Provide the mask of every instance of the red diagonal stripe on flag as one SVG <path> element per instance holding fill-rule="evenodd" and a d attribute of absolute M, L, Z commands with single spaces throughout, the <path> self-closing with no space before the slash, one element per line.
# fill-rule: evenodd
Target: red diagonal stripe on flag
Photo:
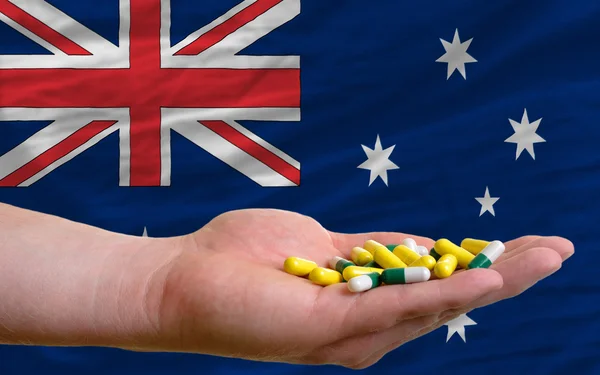
<path fill-rule="evenodd" d="M 272 169 L 297 185 L 300 185 L 300 170 L 290 164 L 259 144 L 249 138 L 223 121 L 199 121 L 200 123 L 240 149 L 247 153 Z"/>
<path fill-rule="evenodd" d="M 176 55 L 196 55 L 201 53 L 216 44 L 235 31 L 248 23 L 283 1 L 284 0 L 257 0 L 255 3 L 247 7 L 229 19 L 201 36 L 196 40 L 174 54 Z"/>
<path fill-rule="evenodd" d="M 73 151 L 98 134 L 112 126 L 117 121 L 93 121 L 75 132 L 65 139 L 47 150 L 32 160 L 4 178 L 0 180 L 0 186 L 18 186 L 44 169 L 56 161 Z"/>
<path fill-rule="evenodd" d="M 7 0 L 0 0 L 0 13 L 2 13 L 6 16 L 38 36 L 56 47 L 68 55 L 92 55 L 90 52 L 54 30 L 42 22 L 35 18 Z"/>

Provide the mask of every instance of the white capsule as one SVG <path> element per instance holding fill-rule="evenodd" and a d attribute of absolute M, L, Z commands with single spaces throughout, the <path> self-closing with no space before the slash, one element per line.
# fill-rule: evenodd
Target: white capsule
<path fill-rule="evenodd" d="M 355 277 L 351 279 L 347 282 L 349 291 L 354 292 L 361 292 L 369 290 L 373 287 L 373 282 L 372 278 L 367 275 L 361 275 Z"/>
<path fill-rule="evenodd" d="M 416 242 L 414 239 L 410 238 L 407 238 L 402 241 L 402 244 L 414 251 L 416 250 L 417 246 Z"/>
<path fill-rule="evenodd" d="M 431 276 L 431 272 L 425 267 L 408 267 L 404 269 L 405 273 L 406 284 L 411 283 L 424 282 L 429 280 Z"/>
<path fill-rule="evenodd" d="M 426 248 L 428 247 L 422 246 L 417 246 L 416 248 L 416 252 L 420 255 L 422 256 L 429 255 L 429 249 Z"/>
<path fill-rule="evenodd" d="M 502 255 L 505 250 L 505 246 L 501 241 L 495 240 L 491 242 L 480 252 L 483 253 L 492 263 L 494 262 Z"/>

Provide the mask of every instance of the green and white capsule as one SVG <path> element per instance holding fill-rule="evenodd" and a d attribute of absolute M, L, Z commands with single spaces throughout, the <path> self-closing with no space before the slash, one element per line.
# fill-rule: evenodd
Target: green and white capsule
<path fill-rule="evenodd" d="M 429 280 L 431 276 L 431 272 L 425 267 L 408 267 L 406 268 L 395 268 L 385 269 L 382 273 L 380 277 L 381 282 L 387 285 L 402 284 L 408 284 L 413 283 L 424 282 Z"/>
<path fill-rule="evenodd" d="M 329 267 L 333 269 L 340 273 L 343 273 L 343 271 L 346 267 L 353 266 L 357 266 L 354 263 L 341 257 L 337 256 L 334 256 L 329 262 Z"/>
<path fill-rule="evenodd" d="M 348 287 L 349 291 L 354 292 L 362 292 L 378 287 L 381 283 L 380 276 L 378 272 L 370 273 L 354 277 L 348 281 Z"/>
<path fill-rule="evenodd" d="M 505 250 L 505 245 L 500 241 L 496 240 L 489 243 L 468 265 L 467 269 L 482 268 L 488 268 L 502 255 Z"/>

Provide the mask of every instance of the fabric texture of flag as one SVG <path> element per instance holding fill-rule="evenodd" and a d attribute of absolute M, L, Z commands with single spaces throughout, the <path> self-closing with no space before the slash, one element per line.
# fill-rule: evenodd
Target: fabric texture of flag
<path fill-rule="evenodd" d="M 600 374 L 600 282 L 595 267 L 595 224 L 600 220 L 600 98 L 599 3 L 592 1 L 394 1 L 236 0 L 203 1 L 181 0 L 0 0 L 0 201 L 122 233 L 164 238 L 193 232 L 224 211 L 245 208 L 278 208 L 310 215 L 328 229 L 341 232 L 395 231 L 457 242 L 466 237 L 506 240 L 529 234 L 563 236 L 574 242 L 577 253 L 559 272 L 515 298 L 475 310 L 388 354 L 364 373 L 557 374 Z M 0 346 L 0 374 L 285 374 L 350 374 L 351 370 L 330 366 L 316 367 L 247 361 L 189 354 L 135 353 L 115 349 Z"/>

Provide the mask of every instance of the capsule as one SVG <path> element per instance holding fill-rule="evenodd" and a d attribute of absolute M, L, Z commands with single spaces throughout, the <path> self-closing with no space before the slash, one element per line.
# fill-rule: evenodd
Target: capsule
<path fill-rule="evenodd" d="M 466 269 L 475 256 L 466 250 L 456 245 L 447 239 L 439 239 L 434 245 L 435 251 L 440 255 L 451 254 L 455 256 L 458 262 L 458 265 L 463 268 Z"/>
<path fill-rule="evenodd" d="M 470 252 L 471 254 L 476 255 L 480 253 L 484 248 L 490 244 L 490 242 L 482 240 L 475 239 L 469 238 L 465 238 L 461 243 L 461 247 Z"/>
<path fill-rule="evenodd" d="M 342 274 L 343 274 L 343 279 L 347 281 L 348 281 L 355 277 L 366 274 L 375 272 L 376 273 L 381 274 L 384 270 L 380 268 L 375 268 L 355 266 L 351 266 L 346 268 L 345 268 Z"/>
<path fill-rule="evenodd" d="M 371 262 L 364 264 L 363 267 L 376 268 L 382 268 L 382 267 L 378 265 L 375 261 L 371 261 Z"/>
<path fill-rule="evenodd" d="M 399 245 L 393 250 L 393 254 L 397 256 L 400 260 L 407 264 L 407 265 L 414 262 L 420 258 L 421 256 L 416 252 L 408 247 L 404 245 Z"/>
<path fill-rule="evenodd" d="M 425 267 L 415 267 L 413 268 L 394 268 L 386 269 L 382 272 L 381 277 L 381 282 L 388 285 L 401 284 L 406 284 L 413 283 L 424 282 L 429 280 L 431 276 L 431 272 Z"/>
<path fill-rule="evenodd" d="M 363 248 L 359 247 L 354 247 L 351 251 L 351 258 L 354 263 L 359 266 L 363 266 L 368 263 L 372 261 L 373 261 L 373 255 L 368 251 Z"/>
<path fill-rule="evenodd" d="M 432 248 L 431 250 L 430 248 L 429 255 L 432 256 L 437 262 L 441 257 L 442 255 L 437 253 L 435 249 L 436 248 Z"/>
<path fill-rule="evenodd" d="M 388 250 L 393 251 L 393 249 L 397 246 L 399 245 L 397 244 L 387 244 L 389 245 L 385 245 Z"/>
<path fill-rule="evenodd" d="M 407 238 L 402 241 L 402 243 L 403 245 L 411 249 L 416 251 L 417 249 L 417 245 L 415 240 L 411 238 Z"/>
<path fill-rule="evenodd" d="M 428 253 L 430 252 L 428 248 L 424 246 L 417 246 L 415 250 L 419 255 L 423 256 L 427 255 L 431 255 Z"/>
<path fill-rule="evenodd" d="M 380 277 L 380 273 L 372 272 L 374 273 L 369 273 L 358 276 L 351 279 L 348 283 L 348 287 L 349 291 L 354 292 L 363 292 L 377 287 L 381 284 Z"/>
<path fill-rule="evenodd" d="M 314 269 L 319 265 L 312 261 L 296 257 L 290 257 L 285 260 L 283 265 L 284 271 L 290 274 L 303 277 L 307 276 Z"/>
<path fill-rule="evenodd" d="M 391 268 L 403 268 L 407 266 L 407 265 L 389 250 L 386 248 L 377 248 L 375 252 L 374 257 L 375 261 L 384 269 Z"/>
<path fill-rule="evenodd" d="M 356 265 L 352 262 L 338 256 L 336 256 L 331 259 L 330 258 L 329 264 L 330 268 L 334 269 L 340 273 L 342 273 L 345 268 L 350 266 L 354 266 Z"/>
<path fill-rule="evenodd" d="M 433 270 L 436 264 L 436 261 L 432 256 L 428 255 L 424 255 L 418 259 L 414 262 L 408 265 L 408 267 L 425 267 L 431 271 Z"/>
<path fill-rule="evenodd" d="M 434 267 L 434 274 L 439 278 L 446 278 L 452 275 L 456 269 L 458 264 L 457 258 L 452 254 L 445 254 L 438 260 Z"/>
<path fill-rule="evenodd" d="M 370 252 L 373 256 L 374 254 L 376 249 L 379 248 L 384 248 L 388 249 L 384 245 L 376 241 L 372 240 L 368 240 L 363 244 L 363 248 Z"/>
<path fill-rule="evenodd" d="M 480 252 L 468 265 L 468 269 L 479 268 L 488 268 L 502 255 L 505 250 L 505 245 L 500 241 L 494 240 Z"/>
<path fill-rule="evenodd" d="M 318 285 L 325 286 L 344 282 L 343 281 L 342 274 L 337 271 L 331 269 L 320 267 L 318 267 L 313 269 L 310 273 L 308 277 L 312 282 Z"/>

